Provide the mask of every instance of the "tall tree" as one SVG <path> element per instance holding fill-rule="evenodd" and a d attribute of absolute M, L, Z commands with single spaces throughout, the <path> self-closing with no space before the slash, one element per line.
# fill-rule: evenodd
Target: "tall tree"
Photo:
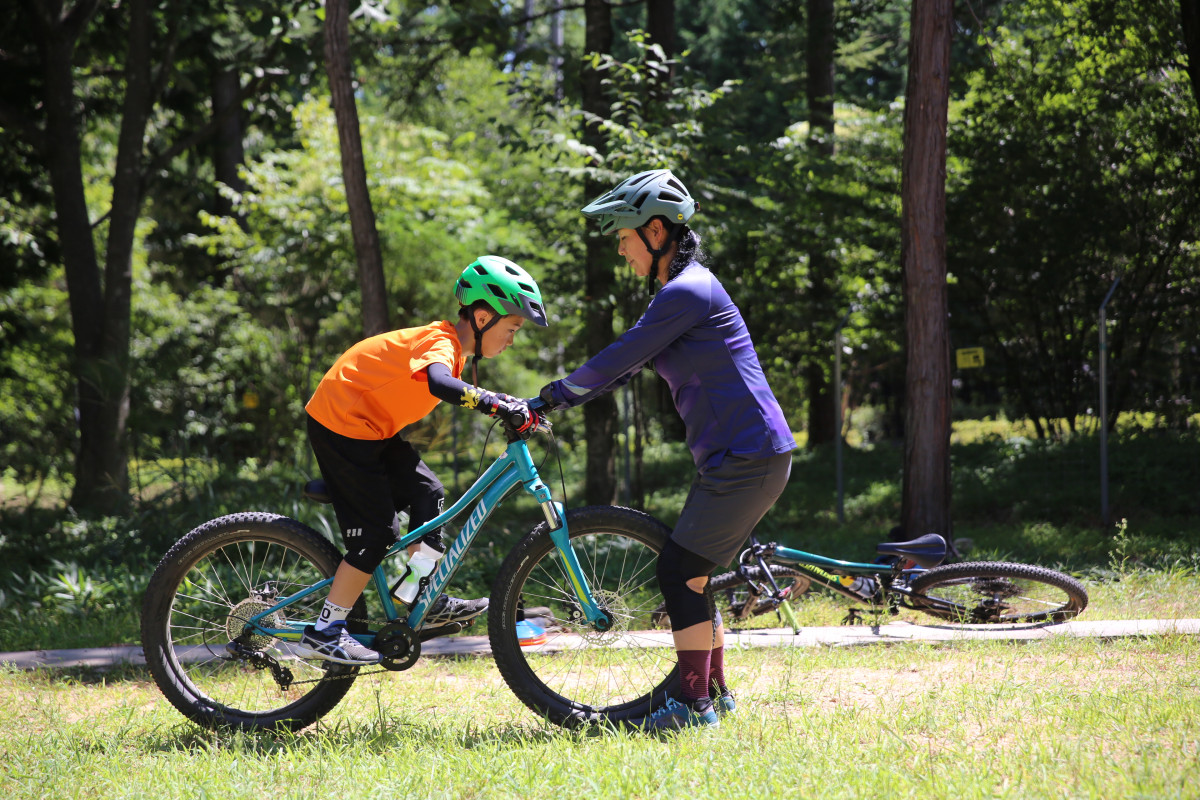
<path fill-rule="evenodd" d="M 49 173 L 56 213 L 59 242 L 67 279 L 72 323 L 80 437 L 72 505 L 83 512 L 112 512 L 122 509 L 128 498 L 126 423 L 129 411 L 129 370 L 132 261 L 135 227 L 143 201 L 144 139 L 153 99 L 152 94 L 150 42 L 154 33 L 148 0 L 132 0 L 127 7 L 128 35 L 123 72 L 125 88 L 114 173 L 103 268 L 96 249 L 84 189 L 78 95 L 74 71 L 76 46 L 98 8 L 98 0 L 85 0 L 65 6 L 61 0 L 25 4 L 41 61 L 44 98 L 41 120 L 27 120 L 22 127 L 40 137 L 36 145 Z"/>
<path fill-rule="evenodd" d="M 367 184 L 349 48 L 349 0 L 326 0 L 325 15 L 325 57 L 339 138 L 342 169 L 361 290 L 363 336 L 370 336 L 387 331 L 389 327 L 388 307 L 382 262 L 382 252 L 373 209 Z"/>
<path fill-rule="evenodd" d="M 646 0 L 647 15 L 646 20 L 646 29 L 651 43 L 661 48 L 666 67 L 664 71 L 654 73 L 656 79 L 651 90 L 652 96 L 663 97 L 669 90 L 669 85 L 673 76 L 673 61 L 676 47 L 675 0 Z"/>
<path fill-rule="evenodd" d="M 807 96 L 809 119 L 809 149 L 813 156 L 813 172 L 824 185 L 823 195 L 827 200 L 832 195 L 827 184 L 831 180 L 832 160 L 835 153 L 834 127 L 835 49 L 834 0 L 807 0 Z M 830 360 L 828 348 L 809 354 L 804 370 L 808 397 L 808 447 L 831 443 L 837 435 Z M 827 322 L 840 316 L 833 303 L 836 264 L 829 254 L 834 245 L 827 236 L 831 231 L 832 202 L 824 202 L 820 211 L 826 222 L 821 228 L 827 235 L 820 236 L 808 254 L 810 285 L 810 306 L 823 313 L 823 319 L 812 320 L 813 326 L 832 331 Z M 825 336 L 819 336 L 816 343 L 825 344 Z"/>
<path fill-rule="evenodd" d="M 1180 0 L 1182 24 L 1185 48 L 1188 59 L 1188 73 L 1191 81 L 1193 92 L 1199 104 L 1200 102 L 1200 0 Z"/>
<path fill-rule="evenodd" d="M 951 490 L 949 444 L 951 424 L 951 388 L 945 229 L 946 141 L 953 0 L 927 0 L 912 5 L 909 68 L 905 104 L 902 167 L 901 262 L 904 279 L 906 344 L 905 439 L 902 508 L 902 526 L 911 536 L 932 532 L 951 534 Z"/>
<path fill-rule="evenodd" d="M 610 237 L 602 237 L 591 228 L 586 240 L 584 329 L 585 345 L 589 356 L 597 353 L 612 342 L 614 314 L 612 298 L 614 282 L 613 271 L 614 247 Z M 588 504 L 610 504 L 615 497 L 615 440 L 617 417 L 617 405 L 614 393 L 608 393 L 584 405 L 585 435 L 587 454 L 585 494 Z M 583 144 L 597 154 L 596 161 L 602 161 L 605 148 L 605 138 L 597 120 L 608 117 L 609 109 L 604 90 L 603 75 L 597 68 L 596 58 L 584 57 L 581 68 L 581 106 L 584 113 Z M 585 54 L 605 55 L 611 52 L 613 40 L 611 10 L 607 0 L 585 0 Z M 599 178 L 590 169 L 584 182 L 585 195 L 589 200 L 611 187 L 608 178 Z"/>

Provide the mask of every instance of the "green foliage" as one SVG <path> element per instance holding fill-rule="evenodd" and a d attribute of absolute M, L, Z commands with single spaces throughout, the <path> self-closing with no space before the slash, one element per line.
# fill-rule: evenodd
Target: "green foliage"
<path fill-rule="evenodd" d="M 1041 419 L 1072 421 L 1097 403 L 1097 309 L 1116 278 L 1122 281 L 1108 306 L 1113 418 L 1120 409 L 1161 409 L 1178 425 L 1195 408 L 1197 351 L 1187 331 L 1195 330 L 1200 258 L 1195 222 L 1200 206 L 1200 117 L 1185 73 L 1178 61 L 1174 21 L 1178 8 L 1170 2 L 1085 3 L 1080 7 L 1044 0 L 1007 6 L 1004 26 L 990 34 L 996 67 L 975 72 L 966 100 L 955 107 L 949 141 L 954 154 L 949 176 L 948 243 L 955 336 L 962 346 L 984 346 L 997 367 L 988 371 L 1008 399 L 1013 415 L 1033 418 L 1044 436 Z"/>
<path fill-rule="evenodd" d="M 740 229 L 726 255 L 743 266 L 735 278 L 739 299 L 758 343 L 759 354 L 791 419 L 802 418 L 804 384 L 811 377 L 800 374 L 800 367 L 811 358 L 831 374 L 835 326 L 843 325 L 845 379 L 860 404 L 882 401 L 872 395 L 871 385 L 878 386 L 878 374 L 895 361 L 902 335 L 898 325 L 902 315 L 899 258 L 899 168 L 901 146 L 896 109 L 878 113 L 840 106 L 836 111 L 835 152 L 828 156 L 804 123 L 790 127 L 787 134 L 759 149 L 764 168 L 757 172 L 755 193 L 740 214 Z"/>
<path fill-rule="evenodd" d="M 75 445 L 74 395 L 67 366 L 71 360 L 72 341 L 68 331 L 66 293 L 62 287 L 61 270 L 56 270 L 56 279 L 46 285 L 24 283 L 0 295 L 0 458 L 16 480 L 29 483 L 68 472 L 69 465 L 66 460 Z"/>

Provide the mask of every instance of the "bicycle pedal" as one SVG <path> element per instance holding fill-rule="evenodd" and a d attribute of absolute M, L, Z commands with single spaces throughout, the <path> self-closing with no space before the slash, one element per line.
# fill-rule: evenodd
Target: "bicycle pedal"
<path fill-rule="evenodd" d="M 418 638 L 422 642 L 435 638 L 455 634 L 465 629 L 470 623 L 465 624 L 461 622 L 453 622 L 446 625 L 440 626 L 434 628 L 422 629 L 418 631 Z"/>

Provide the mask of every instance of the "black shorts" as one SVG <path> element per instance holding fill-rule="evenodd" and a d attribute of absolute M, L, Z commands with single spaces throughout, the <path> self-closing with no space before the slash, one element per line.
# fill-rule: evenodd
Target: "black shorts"
<path fill-rule="evenodd" d="M 397 512 L 408 508 L 410 518 L 409 529 L 414 529 L 441 513 L 445 489 L 410 443 L 399 435 L 383 440 L 362 440 L 346 437 L 329 430 L 310 416 L 307 424 L 310 441 L 323 478 L 327 485 L 346 549 L 345 561 L 365 572 L 372 572 L 381 561 L 386 551 L 401 535 Z"/>
<path fill-rule="evenodd" d="M 758 459 L 748 459 L 727 455 L 718 467 L 702 472 L 696 476 L 680 516 L 670 538 L 682 547 L 720 566 L 729 565 L 757 524 L 780 496 L 789 479 L 792 459 L 791 452 Z"/>

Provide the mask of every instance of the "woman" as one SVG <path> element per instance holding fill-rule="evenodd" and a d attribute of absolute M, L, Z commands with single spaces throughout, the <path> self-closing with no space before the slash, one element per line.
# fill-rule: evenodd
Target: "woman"
<path fill-rule="evenodd" d="M 717 716 L 737 707 L 724 677 L 724 632 L 707 584 L 712 570 L 730 563 L 752 530 L 783 491 L 789 475 L 795 441 L 762 370 L 742 316 L 716 277 L 705 266 L 699 236 L 686 225 L 699 206 L 682 183 L 666 169 L 637 173 L 582 209 L 585 216 L 599 220 L 602 234 L 616 234 L 619 253 L 635 273 L 662 286 L 638 322 L 604 350 L 565 378 L 546 385 L 539 396 L 552 409 L 572 408 L 624 384 L 649 362 L 667 382 L 686 429 L 686 439 L 698 471 L 677 523 L 657 563 L 657 578 L 668 610 L 681 671 L 681 698 L 655 711 L 646 726 L 657 731 L 719 724 Z"/>

